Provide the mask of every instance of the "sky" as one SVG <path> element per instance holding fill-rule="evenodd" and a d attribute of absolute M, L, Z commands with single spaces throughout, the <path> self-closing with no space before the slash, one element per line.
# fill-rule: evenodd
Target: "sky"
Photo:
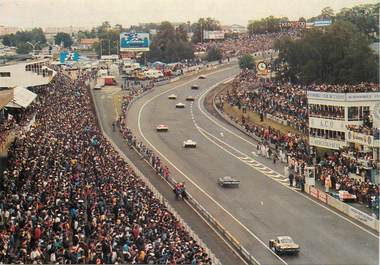
<path fill-rule="evenodd" d="M 120 24 L 126 27 L 140 23 L 168 21 L 177 22 L 195 21 L 202 17 L 213 17 L 220 21 L 223 25 L 238 24 L 246 26 L 249 20 L 259 19 L 271 15 L 278 17 L 286 16 L 291 19 L 306 18 L 318 15 L 323 7 L 329 6 L 338 11 L 344 7 L 351 7 L 358 4 L 378 2 L 380 0 L 0 0 L 0 25 L 21 27 L 25 28 L 38 27 L 80 26 L 90 28 L 100 24 L 104 21 L 109 21 L 111 25 Z"/>

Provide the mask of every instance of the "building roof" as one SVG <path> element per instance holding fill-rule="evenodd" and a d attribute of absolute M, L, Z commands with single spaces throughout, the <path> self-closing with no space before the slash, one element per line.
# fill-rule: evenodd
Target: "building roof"
<path fill-rule="evenodd" d="M 9 89 L 0 90 L 0 109 L 3 109 L 11 100 L 12 102 L 13 96 L 14 98 L 14 93 L 13 88 Z"/>
<path fill-rule="evenodd" d="M 99 39 L 97 38 L 84 38 L 86 39 L 81 39 L 80 44 L 83 45 L 92 45 L 99 42 Z"/>
<path fill-rule="evenodd" d="M 0 66 L 0 73 L 10 73 L 10 76 L 0 76 L 0 87 L 14 87 L 18 86 L 27 87 L 32 86 L 45 85 L 49 83 L 52 79 L 55 74 L 55 71 L 52 72 L 52 75 L 48 76 L 44 76 L 35 72 L 31 71 L 26 71 L 26 66 L 31 65 L 37 63 L 46 63 L 48 60 L 38 60 L 40 61 L 26 62 L 18 63 L 4 66 Z"/>
<path fill-rule="evenodd" d="M 7 107 L 20 108 L 25 108 L 27 107 L 34 101 L 37 96 L 38 95 L 34 93 L 23 87 L 15 87 L 14 90 L 14 95 L 12 100 L 6 105 Z"/>

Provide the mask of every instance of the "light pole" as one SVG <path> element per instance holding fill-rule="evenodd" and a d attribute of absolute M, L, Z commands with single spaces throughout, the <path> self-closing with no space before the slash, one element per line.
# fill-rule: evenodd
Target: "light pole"
<path fill-rule="evenodd" d="M 37 45 L 37 44 L 41 43 L 38 41 L 34 43 L 34 44 L 28 41 L 29 42 L 25 42 L 28 44 L 32 46 L 33 50 L 33 54 L 35 57 L 35 48 Z"/>

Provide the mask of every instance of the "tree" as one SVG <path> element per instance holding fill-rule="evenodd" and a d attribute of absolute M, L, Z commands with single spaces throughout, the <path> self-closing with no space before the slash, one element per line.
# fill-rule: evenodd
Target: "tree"
<path fill-rule="evenodd" d="M 266 33 L 277 32 L 281 30 L 280 26 L 280 22 L 283 21 L 288 21 L 288 18 L 286 17 L 281 18 L 277 18 L 273 16 L 269 16 L 269 17 L 261 19 L 262 20 L 253 20 L 249 21 L 248 27 L 248 31 L 249 35 Z"/>
<path fill-rule="evenodd" d="M 348 21 L 355 25 L 360 31 L 366 34 L 372 38 L 379 32 L 379 23 L 378 25 L 379 17 L 379 9 L 380 3 L 375 4 L 368 4 L 355 6 L 352 8 L 343 8 L 340 12 L 336 14 L 336 21 Z"/>
<path fill-rule="evenodd" d="M 206 56 L 207 61 L 218 61 L 222 59 L 222 52 L 218 47 L 214 46 L 212 46 L 207 52 L 207 58 Z"/>
<path fill-rule="evenodd" d="M 334 10 L 330 7 L 326 7 L 322 9 L 321 12 L 320 16 L 319 17 L 323 19 L 330 19 L 334 17 Z"/>
<path fill-rule="evenodd" d="M 282 64 L 282 75 L 294 82 L 299 82 L 307 84 L 312 83 L 345 84 L 354 84 L 362 82 L 378 82 L 378 55 L 372 52 L 369 46 L 369 39 L 359 31 L 356 26 L 349 22 L 343 21 L 338 21 L 324 30 L 326 31 L 315 30 L 311 30 L 305 33 L 301 39 L 297 40 L 292 40 L 288 38 L 276 41 L 274 45 L 279 51 L 279 60 Z"/>
<path fill-rule="evenodd" d="M 29 31 L 19 31 L 14 34 L 8 34 L 3 36 L 3 44 L 9 46 L 13 46 L 17 47 L 16 52 L 19 51 L 18 52 L 22 54 L 27 53 L 33 49 L 30 47 L 26 47 L 31 45 L 26 43 L 28 43 L 28 42 L 32 43 L 36 43 L 36 49 L 40 49 L 42 47 L 46 44 L 46 39 L 44 34 L 41 28 L 35 28 Z"/>
<path fill-rule="evenodd" d="M 59 32 L 55 37 L 55 42 L 58 46 L 59 45 L 62 43 L 65 48 L 71 47 L 71 46 L 73 43 L 73 41 L 70 35 L 70 34 L 65 33 L 63 32 Z"/>
<path fill-rule="evenodd" d="M 242 69 L 255 69 L 255 62 L 253 56 L 250 54 L 242 54 L 244 55 L 240 56 L 238 60 L 239 66 Z"/>
<path fill-rule="evenodd" d="M 185 31 L 183 27 L 178 27 L 176 30 L 170 22 L 162 22 L 159 27 L 157 33 L 153 38 L 150 47 L 150 51 L 148 54 L 148 58 L 150 62 L 157 61 L 161 61 L 167 63 L 173 62 L 177 62 L 184 59 L 192 59 L 194 56 L 192 45 L 187 41 L 187 36 Z"/>
<path fill-rule="evenodd" d="M 116 30 L 112 29 L 107 31 L 102 31 L 102 32 L 98 34 L 99 42 L 94 44 L 93 48 L 94 48 L 99 57 L 102 55 L 105 55 L 118 54 L 118 47 L 120 39 L 120 32 Z"/>
<path fill-rule="evenodd" d="M 33 50 L 32 46 L 26 43 L 19 43 L 18 45 L 17 43 L 16 49 L 16 53 L 19 54 L 27 54 Z"/>
<path fill-rule="evenodd" d="M 79 31 L 77 35 L 78 40 L 89 38 L 96 38 L 97 36 L 95 29 L 94 28 L 90 31 L 87 30 L 83 31 Z"/>
<path fill-rule="evenodd" d="M 203 36 L 203 31 L 210 31 L 221 30 L 220 22 L 215 19 L 209 17 L 207 18 L 200 18 L 197 22 L 192 24 L 191 27 L 193 33 L 192 40 L 193 43 L 198 43 L 202 41 L 204 41 Z"/>
<path fill-rule="evenodd" d="M 3 45 L 8 46 L 14 46 L 14 41 L 13 43 L 14 35 L 15 34 L 7 34 L 9 35 L 5 35 L 2 37 L 2 41 Z"/>

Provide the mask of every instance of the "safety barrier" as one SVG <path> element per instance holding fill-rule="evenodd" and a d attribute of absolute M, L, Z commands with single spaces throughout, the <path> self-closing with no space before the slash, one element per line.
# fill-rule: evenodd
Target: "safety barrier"
<path fill-rule="evenodd" d="M 347 203 L 343 202 L 324 192 L 311 185 L 305 184 L 305 192 L 322 202 L 336 209 L 354 219 L 365 225 L 370 228 L 375 230 L 379 232 L 379 222 L 376 218 L 369 215 L 352 206 L 348 205 Z"/>

